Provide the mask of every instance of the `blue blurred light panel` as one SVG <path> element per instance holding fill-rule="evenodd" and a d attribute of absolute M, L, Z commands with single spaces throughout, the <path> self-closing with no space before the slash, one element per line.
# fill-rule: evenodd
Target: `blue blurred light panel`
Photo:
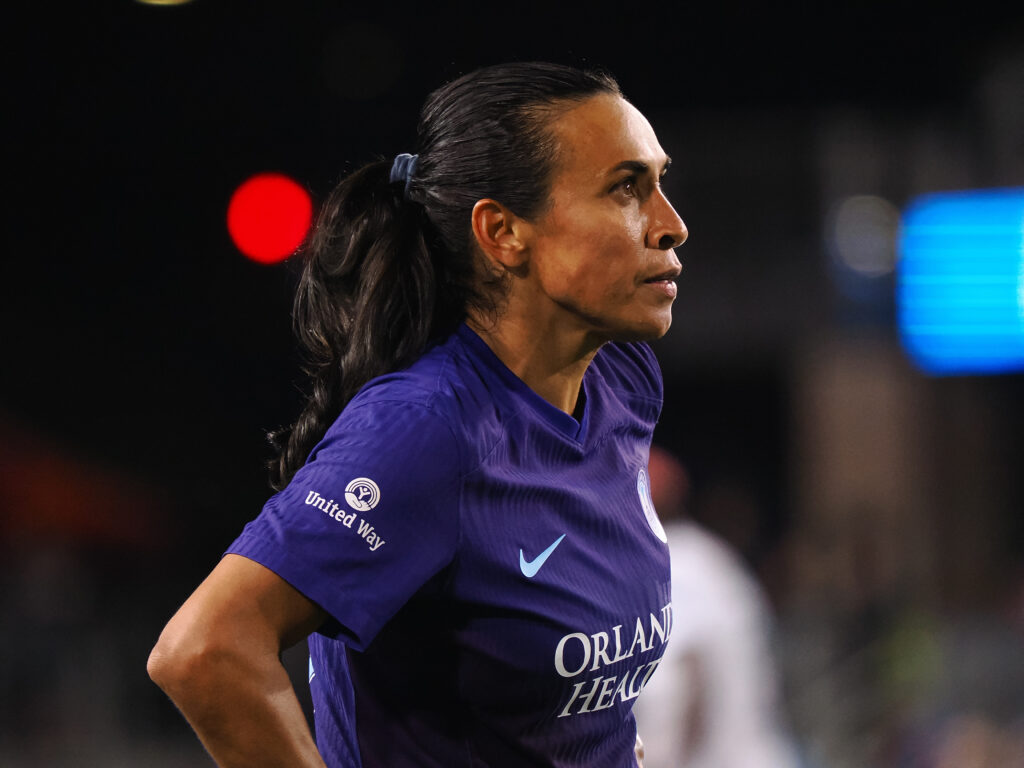
<path fill-rule="evenodd" d="M 915 363 L 931 375 L 984 374 L 1024 371 L 1024 188 L 933 194 L 915 199 L 902 214 L 897 282 L 898 321 L 903 346 Z"/>

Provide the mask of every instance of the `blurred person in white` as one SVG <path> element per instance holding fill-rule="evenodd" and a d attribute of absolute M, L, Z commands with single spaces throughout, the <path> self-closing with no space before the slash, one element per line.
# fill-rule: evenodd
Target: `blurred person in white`
<path fill-rule="evenodd" d="M 770 610 L 760 587 L 737 553 L 723 540 L 687 517 L 686 508 L 690 482 L 688 474 L 681 462 L 664 449 L 652 445 L 649 468 L 652 497 L 667 534 L 671 558 L 673 618 L 671 636 L 657 674 L 653 676 L 634 707 L 639 733 L 644 734 L 645 768 L 796 768 L 800 761 L 781 723 L 776 672 L 769 644 Z"/>

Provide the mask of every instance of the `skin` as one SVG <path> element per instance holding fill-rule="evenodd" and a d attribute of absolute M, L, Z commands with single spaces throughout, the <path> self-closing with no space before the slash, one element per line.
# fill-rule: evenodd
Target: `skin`
<path fill-rule="evenodd" d="M 326 618 L 324 611 L 267 568 L 241 556 L 226 555 L 166 625 L 148 660 L 148 673 L 181 710 L 208 751 L 222 768 L 293 766 L 300 768 L 325 768 L 288 675 L 280 660 L 280 653 L 318 628 Z"/>
<path fill-rule="evenodd" d="M 645 118 L 626 101 L 598 95 L 565 112 L 551 126 L 561 146 L 548 211 L 534 222 L 518 218 L 495 200 L 480 200 L 473 209 L 472 224 L 478 248 L 494 269 L 507 271 L 512 279 L 505 310 L 494 325 L 471 318 L 471 323 L 506 365 L 551 403 L 572 413 L 587 365 L 602 344 L 610 340 L 658 338 L 668 330 L 679 264 L 672 249 L 687 239 L 685 226 L 662 193 L 658 180 L 669 162 Z M 273 766 L 325 768 L 281 660 L 280 653 L 318 628 L 326 618 L 324 611 L 267 568 L 243 557 L 227 554 L 170 620 L 149 657 L 148 673 L 181 710 L 221 768 Z M 642 758 L 642 745 L 637 741 L 638 764 Z"/>
<path fill-rule="evenodd" d="M 477 245 L 493 269 L 507 272 L 512 280 L 503 311 L 495 323 L 471 316 L 470 323 L 504 363 L 543 398 L 570 414 L 574 411 L 584 372 L 600 346 L 607 342 L 659 338 L 669 329 L 680 264 L 673 250 L 687 239 L 687 228 L 662 192 L 660 181 L 670 162 L 645 117 L 621 97 L 599 94 L 566 111 L 550 125 L 560 146 L 548 210 L 534 222 L 522 219 L 495 200 L 478 200 L 471 221 Z"/>

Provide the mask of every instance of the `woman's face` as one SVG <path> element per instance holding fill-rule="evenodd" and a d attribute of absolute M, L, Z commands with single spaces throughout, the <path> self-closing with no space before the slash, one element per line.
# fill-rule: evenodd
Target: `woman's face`
<path fill-rule="evenodd" d="M 551 127 L 560 144 L 548 210 L 531 223 L 530 270 L 536 291 L 555 304 L 566 320 L 597 341 L 650 339 L 664 335 L 669 328 L 680 263 L 672 250 L 687 238 L 686 227 L 663 193 L 659 182 L 670 162 L 645 117 L 624 99 L 609 94 L 592 97 L 554 120 Z"/>

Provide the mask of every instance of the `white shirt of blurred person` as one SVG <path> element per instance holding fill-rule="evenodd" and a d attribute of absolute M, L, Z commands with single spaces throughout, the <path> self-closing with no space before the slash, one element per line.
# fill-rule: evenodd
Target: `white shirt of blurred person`
<path fill-rule="evenodd" d="M 652 497 L 664 525 L 670 548 L 673 614 L 672 633 L 657 673 L 653 675 L 634 707 L 639 733 L 644 737 L 644 768 L 795 768 L 799 762 L 779 723 L 776 672 L 768 644 L 769 610 L 759 585 L 735 552 L 723 540 L 682 515 L 690 483 L 684 466 L 666 451 L 654 446 L 651 451 L 649 470 Z"/>

